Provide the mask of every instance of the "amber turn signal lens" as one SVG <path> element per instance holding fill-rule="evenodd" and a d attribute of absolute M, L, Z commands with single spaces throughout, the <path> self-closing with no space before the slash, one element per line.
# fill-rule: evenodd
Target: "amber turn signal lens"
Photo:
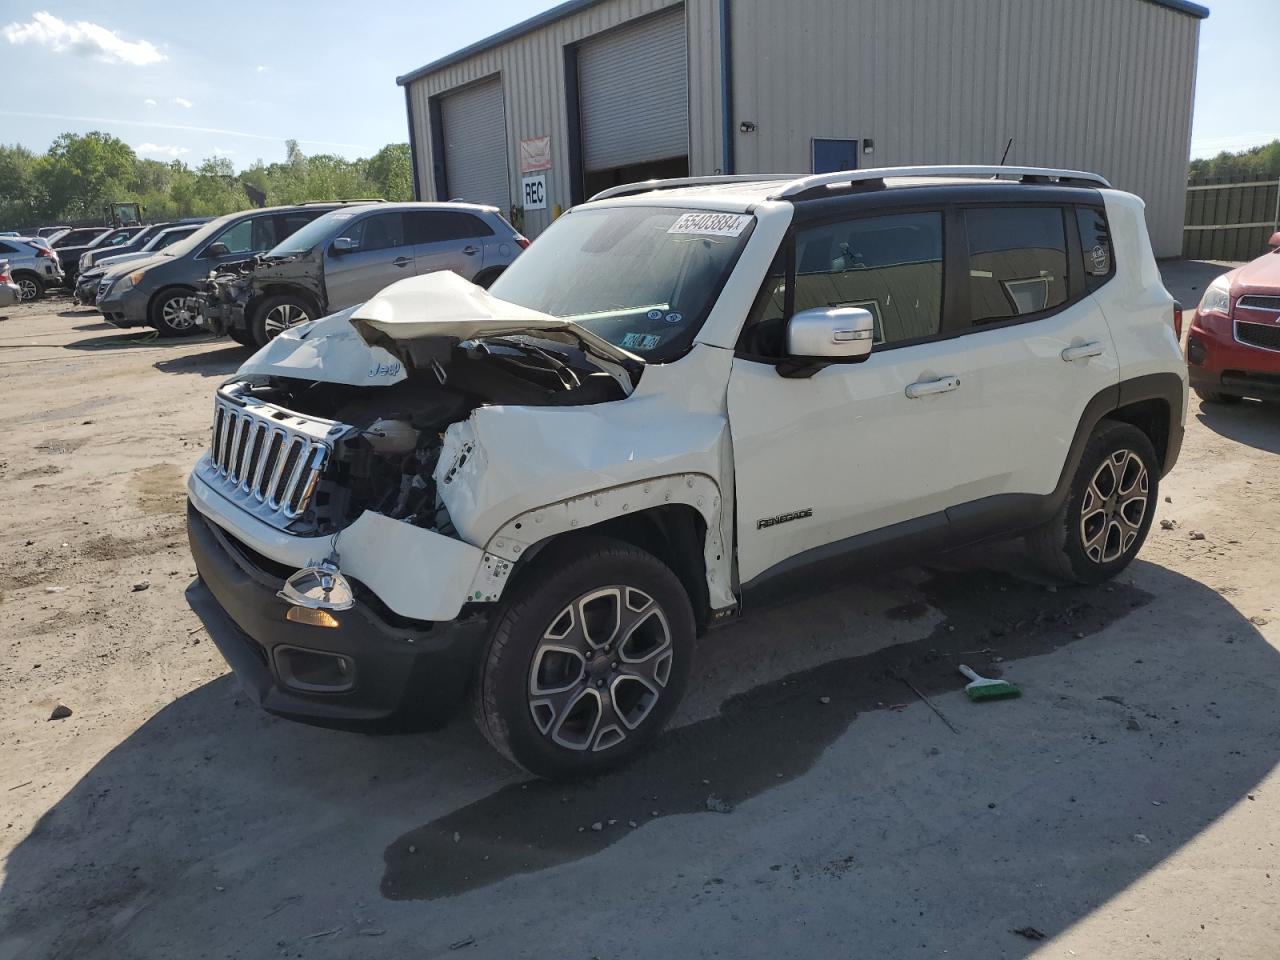
<path fill-rule="evenodd" d="M 294 606 L 290 606 L 286 614 L 286 619 L 290 621 L 319 627 L 334 628 L 339 626 L 339 620 L 325 610 Z"/>

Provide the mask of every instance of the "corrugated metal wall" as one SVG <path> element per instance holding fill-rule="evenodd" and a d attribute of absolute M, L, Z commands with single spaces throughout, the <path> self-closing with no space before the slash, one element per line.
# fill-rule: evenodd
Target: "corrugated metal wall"
<path fill-rule="evenodd" d="M 547 172 L 548 210 L 526 212 L 525 231 L 535 237 L 550 221 L 551 205 L 570 206 L 568 129 L 564 69 L 564 46 L 664 8 L 681 5 L 675 0 L 607 0 L 597 5 L 410 83 L 410 96 L 417 135 L 418 172 L 425 199 L 435 198 L 428 98 L 494 73 L 501 74 L 505 97 L 508 148 L 513 197 L 520 197 L 519 140 L 548 134 L 551 138 L 552 169 Z M 712 173 L 719 168 L 719 73 L 717 0 L 685 0 L 688 50 L 690 101 L 690 168 L 697 173 Z"/>
<path fill-rule="evenodd" d="M 1010 137 L 1014 137 L 1009 163 L 1073 167 L 1096 171 L 1148 201 L 1147 218 L 1157 256 L 1177 256 L 1180 250 L 1199 22 L 1190 16 L 1140 0 L 919 0 L 787 0 L 734 0 L 732 22 L 735 127 L 745 119 L 758 124 L 755 133 L 734 135 L 737 172 L 808 171 L 811 136 L 873 138 L 875 154 L 862 157 L 862 166 L 941 162 L 996 163 Z"/>
<path fill-rule="evenodd" d="M 1188 15 L 1140 0 L 732 0 L 735 172 L 808 172 L 810 137 L 873 138 L 876 152 L 862 158 L 862 166 L 934 162 L 997 162 L 1009 137 L 1016 139 L 1008 162 L 1093 169 L 1144 198 L 1156 254 L 1173 257 L 1180 251 L 1199 21 Z M 673 0 L 608 0 L 411 83 L 420 179 L 426 197 L 434 199 L 428 97 L 490 74 L 502 73 L 513 197 L 519 197 L 519 139 L 549 134 L 554 168 L 548 174 L 549 204 L 570 205 L 564 59 L 564 45 L 672 5 Z M 719 0 L 684 0 L 689 68 L 690 173 L 715 174 L 721 167 Z M 528 212 L 525 231 L 535 236 L 550 220 L 550 210 Z M 740 121 L 757 123 L 754 134 L 736 132 Z"/>

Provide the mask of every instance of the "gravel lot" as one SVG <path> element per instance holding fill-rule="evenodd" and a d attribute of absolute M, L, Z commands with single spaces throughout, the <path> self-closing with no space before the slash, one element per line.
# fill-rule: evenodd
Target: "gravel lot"
<path fill-rule="evenodd" d="M 1164 484 L 1156 528 L 1131 572 L 1105 588 L 1057 588 L 1026 575 L 1016 547 L 986 548 L 933 566 L 880 573 L 707 635 L 677 727 L 633 768 L 574 788 L 524 782 L 484 745 L 465 717 L 435 734 L 376 738 L 309 728 L 267 717 L 241 695 L 193 609 L 202 606 L 183 532 L 183 477 L 206 442 L 213 386 L 248 354 L 225 340 L 160 341 L 109 327 L 63 298 L 7 310 L 0 340 L 0 958 L 704 957 L 1275 958 L 1280 930 L 1280 566 L 1280 406 L 1202 407 L 1193 397 L 1181 462 Z M 959 691 L 958 661 L 1004 673 L 1025 690 L 1020 700 L 972 705 Z M 1165 283 L 1188 305 L 1222 265 L 1169 263 Z M 957 727 L 954 734 L 901 681 L 908 676 Z"/>

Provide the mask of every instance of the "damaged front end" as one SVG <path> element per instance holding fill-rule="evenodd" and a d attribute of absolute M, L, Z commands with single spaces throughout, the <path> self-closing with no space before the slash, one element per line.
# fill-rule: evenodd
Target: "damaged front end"
<path fill-rule="evenodd" d="M 317 537 L 338 533 L 366 512 L 451 537 L 457 536 L 437 485 L 465 461 L 466 451 L 454 451 L 442 467 L 446 431 L 483 406 L 579 406 L 624 399 L 632 389 L 641 363 L 609 344 L 602 350 L 587 331 L 572 331 L 573 324 L 500 302 L 451 272 L 402 281 L 364 305 L 281 334 L 217 391 L 211 449 L 196 470 L 209 486 L 260 521 L 295 536 Z"/>
<path fill-rule="evenodd" d="M 197 284 L 196 299 L 199 304 L 199 314 L 202 324 L 218 335 L 226 335 L 230 329 L 244 326 L 244 315 L 249 296 L 250 281 L 260 258 L 255 258 L 224 264 L 209 273 L 206 278 Z"/>
<path fill-rule="evenodd" d="M 201 315 L 205 324 L 214 332 L 221 335 L 248 328 L 250 310 L 254 302 L 276 290 L 299 292 L 322 308 L 326 301 L 323 279 L 323 267 L 317 254 L 311 253 L 286 256 L 258 255 L 252 258 L 221 265 L 199 284 L 197 294 L 201 304 Z"/>

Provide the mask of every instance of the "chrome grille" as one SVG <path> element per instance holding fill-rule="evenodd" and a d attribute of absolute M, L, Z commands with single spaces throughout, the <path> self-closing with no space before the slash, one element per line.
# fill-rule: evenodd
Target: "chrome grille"
<path fill-rule="evenodd" d="M 97 297 L 100 299 L 104 298 L 111 285 L 111 280 L 104 278 L 99 283 L 97 289 Z"/>
<path fill-rule="evenodd" d="M 1256 309 L 1272 311 L 1280 311 L 1280 296 L 1250 295 L 1244 295 L 1237 300 L 1237 307 L 1248 309 Z"/>
<path fill-rule="evenodd" d="M 296 413 L 252 396 L 241 383 L 221 387 L 216 397 L 210 453 L 200 466 L 203 477 L 222 493 L 265 521 L 282 528 L 305 514 L 316 485 L 327 464 L 335 441 L 350 429 L 342 424 Z"/>

